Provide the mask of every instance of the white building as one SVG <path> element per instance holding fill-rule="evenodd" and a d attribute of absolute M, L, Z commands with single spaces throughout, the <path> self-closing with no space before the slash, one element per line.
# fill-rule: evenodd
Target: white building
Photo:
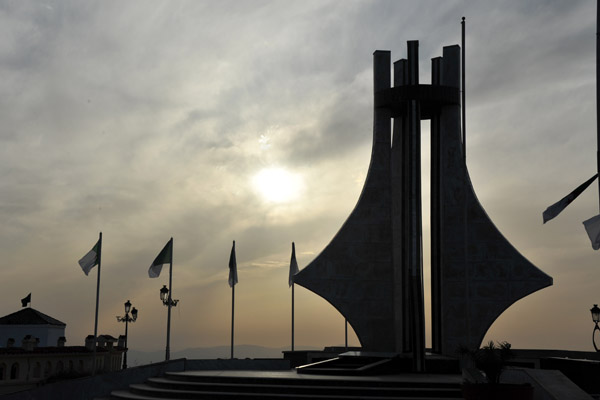
<path fill-rule="evenodd" d="M 29 307 L 30 308 L 24 308 L 16 312 L 0 318 L 0 347 L 8 347 L 8 340 L 13 339 L 18 345 L 27 334 L 39 339 L 37 347 L 44 347 L 57 346 L 58 339 L 65 336 L 65 332 L 66 324 L 60 321 Z"/>
<path fill-rule="evenodd" d="M 65 346 L 66 339 L 63 334 L 67 325 L 32 308 L 27 308 L 0 318 L 0 395 L 29 389 L 44 383 L 49 379 L 66 379 L 90 375 L 94 369 L 98 373 L 121 370 L 122 355 L 126 350 L 124 346 L 125 340 L 124 336 L 117 339 L 109 335 L 99 335 L 95 342 L 93 334 L 86 337 L 84 346 Z"/>

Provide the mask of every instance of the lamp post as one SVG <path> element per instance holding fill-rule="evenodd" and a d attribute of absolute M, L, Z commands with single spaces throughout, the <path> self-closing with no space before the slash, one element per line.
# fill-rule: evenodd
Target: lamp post
<path fill-rule="evenodd" d="M 595 342 L 595 332 L 600 330 L 599 324 L 600 320 L 600 309 L 596 303 L 590 311 L 592 315 L 592 319 L 595 324 L 595 325 L 592 336 L 593 343 L 594 347 L 597 352 L 600 352 L 600 350 L 597 346 Z"/>
<path fill-rule="evenodd" d="M 119 322 L 124 322 L 126 326 L 125 335 L 125 350 L 123 360 L 123 369 L 127 369 L 127 353 L 128 349 L 127 345 L 128 329 L 128 322 L 135 322 L 137 319 L 138 311 L 134 306 L 132 310 L 131 307 L 131 303 L 128 299 L 124 305 L 125 311 L 125 315 L 116 317 Z M 129 314 L 131 310 L 131 316 Z"/>
<path fill-rule="evenodd" d="M 168 288 L 164 284 L 160 291 L 160 298 L 163 303 L 163 305 L 168 307 L 167 331 L 166 357 L 165 358 L 167 362 L 170 358 L 170 318 L 171 312 L 170 314 L 171 307 L 176 307 L 179 300 L 172 299 Z"/>
<path fill-rule="evenodd" d="M 171 299 L 169 295 L 169 289 L 165 286 L 167 285 L 163 285 L 163 286 L 160 290 L 160 298 L 163 303 L 163 305 L 168 306 L 170 301 L 172 307 L 175 307 L 179 301 L 175 299 Z"/>

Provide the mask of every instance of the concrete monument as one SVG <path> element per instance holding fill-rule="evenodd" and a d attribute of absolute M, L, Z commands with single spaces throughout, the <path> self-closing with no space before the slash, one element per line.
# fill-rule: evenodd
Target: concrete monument
<path fill-rule="evenodd" d="M 406 353 L 412 354 L 414 370 L 424 370 L 425 334 L 423 289 L 420 122 L 427 119 L 431 121 L 431 255 L 432 340 L 434 352 L 451 355 L 459 345 L 478 347 L 493 321 L 514 302 L 540 289 L 552 285 L 552 279 L 524 258 L 498 231 L 477 199 L 467 171 L 461 134 L 460 73 L 460 46 L 443 47 L 443 56 L 432 59 L 432 84 L 419 84 L 418 41 L 408 41 L 408 57 L 394 63 L 394 80 L 391 86 L 390 51 L 374 52 L 374 118 L 372 156 L 366 180 L 357 205 L 334 238 L 312 262 L 295 276 L 295 282 L 328 300 L 352 324 L 364 350 Z"/>

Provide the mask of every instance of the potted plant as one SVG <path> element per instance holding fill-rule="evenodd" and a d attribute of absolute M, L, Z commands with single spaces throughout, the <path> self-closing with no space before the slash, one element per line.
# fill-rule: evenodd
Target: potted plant
<path fill-rule="evenodd" d="M 495 343 L 491 341 L 479 349 L 472 351 L 464 347 L 459 348 L 459 353 L 463 355 L 468 355 L 472 360 L 476 368 L 485 374 L 485 380 L 482 382 L 464 382 L 462 386 L 463 397 L 467 400 L 498 400 L 502 399 L 521 400 L 533 400 L 533 387 L 528 384 L 516 384 L 500 383 L 500 377 L 508 362 L 513 356 L 510 343 L 506 342 L 501 342 Z"/>

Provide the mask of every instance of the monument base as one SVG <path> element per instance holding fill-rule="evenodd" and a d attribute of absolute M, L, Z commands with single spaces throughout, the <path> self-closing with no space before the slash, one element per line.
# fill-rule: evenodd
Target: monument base
<path fill-rule="evenodd" d="M 413 372 L 413 361 L 412 354 L 404 354 L 385 352 L 368 352 L 357 350 L 359 351 L 352 351 L 344 352 L 332 357 L 330 353 L 323 352 L 322 357 L 314 357 L 319 360 L 307 364 L 296 366 L 296 372 L 302 374 L 329 375 L 356 376 L 364 376 L 409 373 Z M 425 373 L 436 374 L 459 374 L 460 370 L 459 359 L 436 354 L 426 353 L 425 358 Z M 329 354 L 329 358 L 325 358 L 325 354 Z M 313 353 L 313 357 L 317 355 Z"/>

